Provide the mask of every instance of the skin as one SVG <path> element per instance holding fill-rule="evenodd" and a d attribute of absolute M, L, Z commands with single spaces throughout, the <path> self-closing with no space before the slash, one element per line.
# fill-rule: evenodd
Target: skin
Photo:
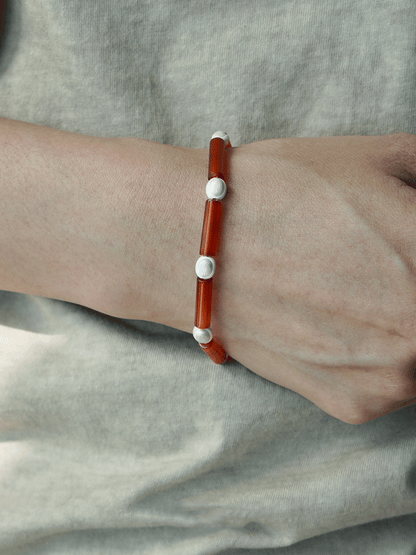
<path fill-rule="evenodd" d="M 230 150 L 228 193 L 225 199 L 221 242 L 214 283 L 212 329 L 230 356 L 263 378 L 297 392 L 334 417 L 351 424 L 361 424 L 416 402 L 416 289 L 415 285 L 416 241 L 415 138 L 406 134 L 375 137 L 339 137 L 274 139 L 241 146 Z M 173 241 L 166 240 L 165 258 L 182 244 L 178 257 L 172 259 L 170 276 L 165 275 L 158 289 L 158 298 L 163 298 L 163 291 L 170 292 L 175 301 L 164 300 L 163 307 L 155 301 L 156 313 L 151 319 L 191 333 L 193 324 L 196 280 L 193 270 L 198 254 L 205 198 L 203 194 L 191 213 L 200 215 L 196 232 L 194 218 L 185 230 L 176 218 L 168 225 Z M 194 159 L 195 168 L 203 167 L 192 182 L 205 183 L 208 149 L 200 149 L 192 153 L 188 151 L 180 166 Z M 186 213 L 188 207 L 172 205 L 172 214 Z"/>
<path fill-rule="evenodd" d="M 231 148 L 221 236 L 213 292 L 212 330 L 231 357 L 259 376 L 299 393 L 333 417 L 351 424 L 361 424 L 416 402 L 416 178 L 416 136 L 400 133 L 394 135 L 272 139 Z M 207 182 L 208 149 L 183 148 L 135 138 L 100 138 L 80 135 L 0 118 L 0 164 L 2 168 L 2 202 L 0 210 L 0 289 L 74 302 L 115 317 L 153 321 L 192 333 L 195 313 L 196 277 L 194 267 L 199 254 Z"/>

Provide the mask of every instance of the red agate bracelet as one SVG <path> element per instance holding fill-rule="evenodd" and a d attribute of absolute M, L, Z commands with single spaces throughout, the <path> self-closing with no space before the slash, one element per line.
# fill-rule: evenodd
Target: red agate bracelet
<path fill-rule="evenodd" d="M 216 364 L 222 364 L 227 360 L 228 356 L 218 339 L 214 339 L 211 328 L 211 315 L 213 278 L 216 267 L 214 257 L 217 253 L 218 238 L 221 220 L 222 208 L 222 199 L 226 196 L 227 188 L 224 178 L 224 173 L 226 158 L 226 149 L 231 147 L 229 136 L 225 132 L 219 131 L 212 135 L 210 142 L 209 157 L 208 182 L 206 186 L 206 191 L 208 199 L 205 204 L 205 211 L 199 256 L 195 268 L 197 276 L 197 285 L 195 326 L 192 334 L 200 346 Z"/>

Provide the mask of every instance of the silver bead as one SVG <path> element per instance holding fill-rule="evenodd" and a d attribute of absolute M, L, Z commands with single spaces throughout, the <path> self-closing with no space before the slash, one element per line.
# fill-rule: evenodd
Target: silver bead
<path fill-rule="evenodd" d="M 214 276 L 216 266 L 215 261 L 212 257 L 204 256 L 200 256 L 197 261 L 195 267 L 196 274 L 199 278 L 204 279 L 209 279 Z"/>
<path fill-rule="evenodd" d="M 211 328 L 201 329 L 195 326 L 193 329 L 193 336 L 198 343 L 200 343 L 204 344 L 208 343 L 212 340 L 213 336 Z"/>
<path fill-rule="evenodd" d="M 215 138 L 220 138 L 224 140 L 225 146 L 230 142 L 230 139 L 227 133 L 222 131 L 217 131 L 212 135 L 211 140 Z"/>
<path fill-rule="evenodd" d="M 209 180 L 206 186 L 206 192 L 208 199 L 213 199 L 222 200 L 225 196 L 227 191 L 227 187 L 225 181 L 218 177 L 214 177 Z"/>

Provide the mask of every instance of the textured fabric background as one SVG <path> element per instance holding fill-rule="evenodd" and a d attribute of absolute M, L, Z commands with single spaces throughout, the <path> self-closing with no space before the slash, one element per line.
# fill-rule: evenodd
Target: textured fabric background
<path fill-rule="evenodd" d="M 414 406 L 356 427 L 334 419 L 297 394 L 261 378 L 237 362 L 218 368 L 203 354 L 190 333 L 148 322 L 115 319 L 74 304 L 0 291 L 0 555 L 416 555 L 416 423 Z M 416 3 L 412 0 L 207 0 L 9 0 L 3 40 L 0 49 L 0 116 L 95 136 L 136 136 L 162 143 L 198 148 L 207 147 L 213 131 L 227 130 L 234 146 L 275 137 L 339 135 L 375 135 L 416 130 L 415 91 Z"/>

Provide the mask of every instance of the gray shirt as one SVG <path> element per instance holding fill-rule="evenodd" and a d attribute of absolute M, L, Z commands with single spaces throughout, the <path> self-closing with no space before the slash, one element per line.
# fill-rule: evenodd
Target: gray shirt
<path fill-rule="evenodd" d="M 0 555 L 180 555 L 327 555 L 357 553 L 368 555 L 410 555 L 416 548 L 416 441 L 414 405 L 360 426 L 348 425 L 324 413 L 304 397 L 261 378 L 237 362 L 216 367 L 194 342 L 191 320 L 188 333 L 151 322 L 115 319 L 71 303 L 0 291 Z M 136 136 L 161 143 L 198 148 L 207 147 L 213 131 L 227 130 L 234 146 L 271 138 L 334 135 L 375 135 L 416 131 L 415 82 L 416 3 L 412 0 L 304 0 L 154 1 L 116 0 L 9 0 L 5 32 L 0 51 L 0 116 L 96 136 Z"/>

